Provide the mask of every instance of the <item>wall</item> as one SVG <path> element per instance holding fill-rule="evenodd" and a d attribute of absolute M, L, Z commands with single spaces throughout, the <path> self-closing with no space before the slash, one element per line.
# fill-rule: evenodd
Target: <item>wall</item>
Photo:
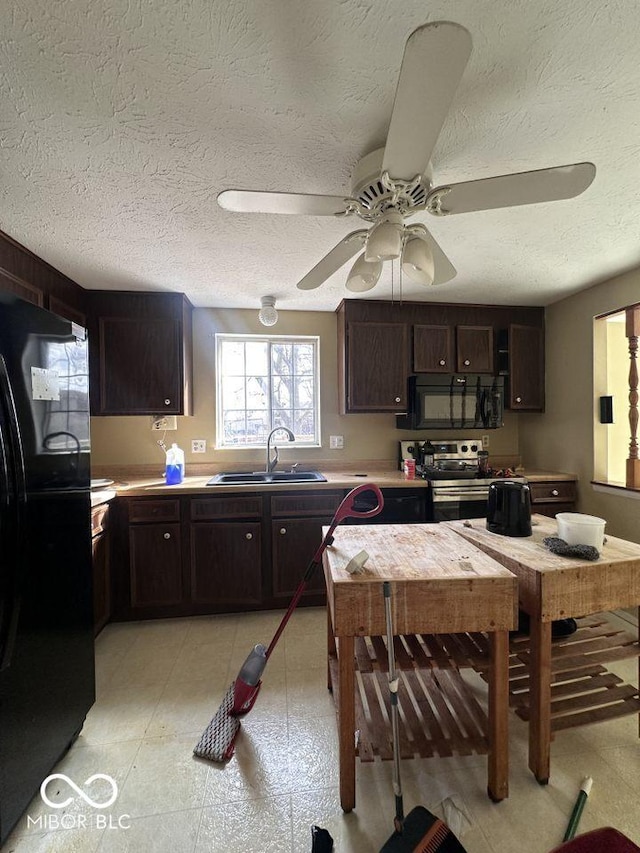
<path fill-rule="evenodd" d="M 635 270 L 590 288 L 547 307 L 546 312 L 546 413 L 541 416 L 522 416 L 520 422 L 520 451 L 527 465 L 545 469 L 572 472 L 578 475 L 578 510 L 607 519 L 607 530 L 609 534 L 640 542 L 640 501 L 628 497 L 595 492 L 589 483 L 594 478 L 594 432 L 600 437 L 607 426 L 599 424 L 598 396 L 602 391 L 594 386 L 594 374 L 601 377 L 603 365 L 594 363 L 594 317 L 638 302 L 640 291 L 640 270 Z"/>
<path fill-rule="evenodd" d="M 396 459 L 398 440 L 412 438 L 415 434 L 395 429 L 395 416 L 386 414 L 340 415 L 338 411 L 337 372 L 337 318 L 333 312 L 292 312 L 280 311 L 277 325 L 268 330 L 272 334 L 316 335 L 320 336 L 321 408 L 322 448 L 288 448 L 286 442 L 279 442 L 280 458 L 285 463 L 327 460 L 335 463 L 368 460 L 390 461 Z M 257 320 L 257 310 L 194 309 L 194 417 L 178 418 L 178 431 L 167 433 L 165 441 L 175 441 L 185 450 L 187 463 L 211 463 L 212 471 L 230 468 L 263 466 L 265 450 L 215 450 L 215 332 L 263 334 L 267 331 Z M 161 436 L 151 431 L 148 417 L 92 418 L 92 458 L 94 466 L 125 464 L 159 464 L 159 473 L 163 470 L 164 454 L 155 442 Z M 490 454 L 506 456 L 518 455 L 518 416 L 506 413 L 504 428 L 490 432 Z M 191 439 L 206 438 L 208 449 L 205 454 L 190 454 Z M 344 450 L 329 450 L 330 434 L 344 435 Z M 436 438 L 456 437 L 456 431 L 435 431 L 429 436 Z M 464 437 L 475 433 L 466 431 Z M 474 431 L 478 436 L 484 431 Z"/>

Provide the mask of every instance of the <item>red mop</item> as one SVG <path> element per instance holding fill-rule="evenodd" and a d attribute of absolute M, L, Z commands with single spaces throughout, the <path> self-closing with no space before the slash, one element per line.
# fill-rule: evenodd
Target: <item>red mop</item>
<path fill-rule="evenodd" d="M 229 688 L 218 710 L 205 730 L 194 750 L 195 756 L 221 762 L 230 759 L 234 752 L 236 738 L 240 728 L 240 718 L 248 713 L 254 705 L 261 686 L 261 679 L 267 662 L 272 653 L 304 590 L 320 562 L 325 549 L 333 540 L 333 531 L 342 520 L 349 517 L 366 519 L 377 515 L 383 508 L 383 497 L 379 488 L 372 484 L 362 484 L 349 492 L 336 511 L 328 531 L 314 555 L 268 648 L 261 644 L 255 645 L 244 663 L 235 681 Z M 360 494 L 369 490 L 375 494 L 377 503 L 372 509 L 358 510 L 354 508 L 355 500 Z"/>

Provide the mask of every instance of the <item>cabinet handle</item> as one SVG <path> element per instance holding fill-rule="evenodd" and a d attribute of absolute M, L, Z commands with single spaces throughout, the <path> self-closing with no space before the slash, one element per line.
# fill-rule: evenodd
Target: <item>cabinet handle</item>
<path fill-rule="evenodd" d="M 401 402 L 401 398 L 399 397 L 395 397 L 395 401 L 396 403 L 400 403 Z"/>
<path fill-rule="evenodd" d="M 468 359 L 466 359 L 463 361 L 463 365 L 466 366 L 470 366 L 470 360 Z"/>
<path fill-rule="evenodd" d="M 171 538 L 171 534 L 167 532 L 163 534 L 163 538 L 166 540 L 170 539 Z"/>
<path fill-rule="evenodd" d="M 556 497 L 559 495 L 559 491 L 556 489 L 552 489 L 551 492 L 551 496 Z"/>
<path fill-rule="evenodd" d="M 247 540 L 251 540 L 253 538 L 253 534 L 251 533 L 247 533 L 246 532 L 245 537 Z"/>
<path fill-rule="evenodd" d="M 522 402 L 522 397 L 520 396 L 516 396 L 515 398 L 515 402 L 520 403 Z"/>
<path fill-rule="evenodd" d="M 281 530 L 279 531 L 281 535 L 285 535 L 287 531 L 285 527 L 279 529 Z"/>
<path fill-rule="evenodd" d="M 445 366 L 446 364 L 446 360 L 444 359 L 440 359 L 438 363 L 439 363 L 439 366 Z"/>
<path fill-rule="evenodd" d="M 165 399 L 164 400 L 164 404 L 165 406 L 169 406 L 171 404 L 171 400 L 167 398 Z"/>

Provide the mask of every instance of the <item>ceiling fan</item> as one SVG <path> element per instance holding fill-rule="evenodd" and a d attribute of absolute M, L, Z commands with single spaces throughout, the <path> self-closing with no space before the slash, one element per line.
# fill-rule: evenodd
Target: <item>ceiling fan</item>
<path fill-rule="evenodd" d="M 426 24 L 411 32 L 406 44 L 385 147 L 371 152 L 359 161 L 354 171 L 350 196 L 231 190 L 222 191 L 217 198 L 218 204 L 228 211 L 325 216 L 345 216 L 353 213 L 371 226 L 349 233 L 296 284 L 300 290 L 315 289 L 363 249 L 348 275 L 346 286 L 352 292 L 364 292 L 374 287 L 380 277 L 383 261 L 401 258 L 401 270 L 413 281 L 425 285 L 441 285 L 456 276 L 456 270 L 424 224 L 405 224 L 406 219 L 424 210 L 435 216 L 441 216 L 571 198 L 583 192 L 595 178 L 595 165 L 585 162 L 440 186 L 432 185 L 430 158 L 472 50 L 471 35 L 462 25 L 445 21 Z"/>

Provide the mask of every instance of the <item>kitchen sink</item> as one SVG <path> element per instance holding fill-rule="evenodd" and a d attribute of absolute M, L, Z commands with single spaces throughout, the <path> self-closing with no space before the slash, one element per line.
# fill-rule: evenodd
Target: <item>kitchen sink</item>
<path fill-rule="evenodd" d="M 270 473 L 264 472 L 223 472 L 216 475 L 207 482 L 207 486 L 214 485 L 267 484 L 282 484 L 308 482 L 326 482 L 326 478 L 320 473 L 316 471 L 275 471 Z"/>

